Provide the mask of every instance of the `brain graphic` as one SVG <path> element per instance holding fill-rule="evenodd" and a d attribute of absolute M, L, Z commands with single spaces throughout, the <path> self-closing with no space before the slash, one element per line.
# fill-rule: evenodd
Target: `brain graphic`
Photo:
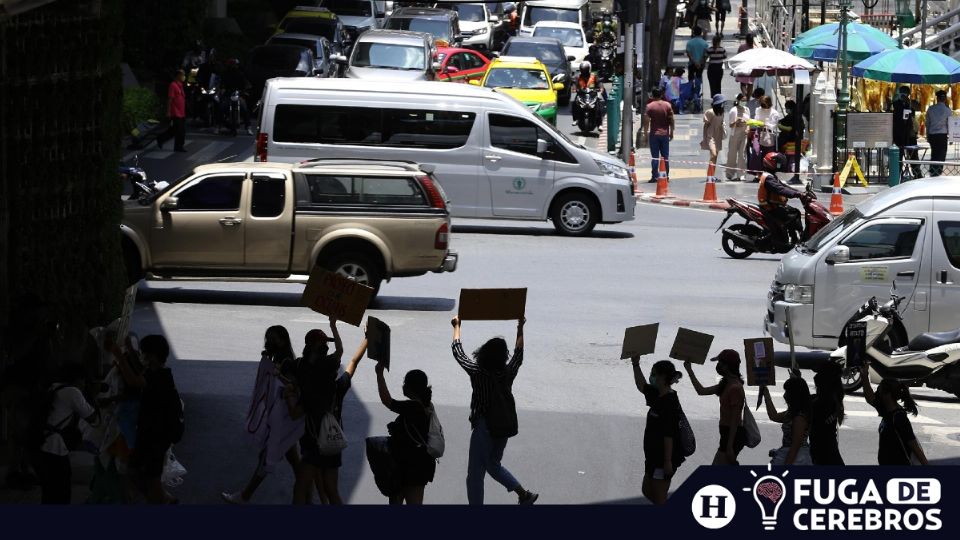
<path fill-rule="evenodd" d="M 781 487 L 778 483 L 771 481 L 761 482 L 757 487 L 757 494 L 769 500 L 774 503 L 778 502 L 783 495 L 783 491 Z"/>

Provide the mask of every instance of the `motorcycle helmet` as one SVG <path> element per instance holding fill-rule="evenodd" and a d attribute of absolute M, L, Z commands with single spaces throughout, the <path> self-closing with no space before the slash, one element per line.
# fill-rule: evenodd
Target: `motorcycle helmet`
<path fill-rule="evenodd" d="M 590 74 L 591 70 L 591 66 L 590 62 L 585 60 L 586 61 L 581 62 L 580 66 L 579 67 L 581 75 L 586 76 Z"/>
<path fill-rule="evenodd" d="M 764 170 L 770 172 L 776 172 L 784 169 L 788 161 L 787 157 L 783 154 L 778 152 L 769 152 L 764 157 L 762 163 Z"/>

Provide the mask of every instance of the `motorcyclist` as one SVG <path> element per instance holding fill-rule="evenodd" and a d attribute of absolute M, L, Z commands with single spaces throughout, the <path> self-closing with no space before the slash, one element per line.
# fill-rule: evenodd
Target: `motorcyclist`
<path fill-rule="evenodd" d="M 597 21 L 594 26 L 595 40 L 602 43 L 605 42 L 616 42 L 616 35 L 617 25 L 616 21 L 609 12 L 604 11 L 601 16 L 600 20 Z"/>
<path fill-rule="evenodd" d="M 519 18 L 517 6 L 513 3 L 506 3 L 504 9 L 509 21 L 509 28 L 508 33 L 512 36 L 516 36 L 519 25 Z"/>
<path fill-rule="evenodd" d="M 221 79 L 224 92 L 223 98 L 220 102 L 221 111 L 220 109 L 221 118 L 225 118 L 229 112 L 230 97 L 234 91 L 239 92 L 240 96 L 239 104 L 240 110 L 240 116 L 247 133 L 251 134 L 249 108 L 246 102 L 246 95 L 251 85 L 243 73 L 240 68 L 239 60 L 235 58 L 229 58 L 226 62 Z"/>
<path fill-rule="evenodd" d="M 599 98 L 598 101 L 598 106 L 601 117 L 605 114 L 606 98 L 607 100 L 606 90 L 592 71 L 590 62 L 584 60 L 579 67 L 579 74 L 574 83 L 576 91 L 591 89 L 597 89 Z M 571 107 L 571 113 L 574 126 L 580 121 L 581 113 L 577 100 L 573 100 Z"/>
<path fill-rule="evenodd" d="M 181 67 L 187 73 L 197 68 L 206 61 L 206 55 L 204 46 L 202 40 L 196 40 L 191 50 L 186 53 L 183 59 Z"/>
<path fill-rule="evenodd" d="M 805 194 L 788 186 L 778 179 L 776 172 L 785 168 L 788 162 L 787 158 L 784 154 L 776 152 L 768 152 L 762 160 L 763 171 L 760 175 L 757 196 L 759 204 L 764 213 L 770 233 L 769 236 L 776 242 L 782 244 L 789 243 L 788 226 L 800 220 L 800 211 L 788 205 L 788 200 L 792 198 L 801 198 Z"/>

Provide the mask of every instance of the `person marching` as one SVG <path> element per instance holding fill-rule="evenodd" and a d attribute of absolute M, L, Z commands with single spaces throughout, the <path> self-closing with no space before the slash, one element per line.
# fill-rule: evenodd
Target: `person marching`
<path fill-rule="evenodd" d="M 839 450 L 838 430 L 845 417 L 843 400 L 845 395 L 841 378 L 842 369 L 838 363 L 828 362 L 818 369 L 814 377 L 816 392 L 812 399 L 810 437 L 810 449 L 813 465 L 845 465 Z"/>
<path fill-rule="evenodd" d="M 523 329 L 525 318 L 518 321 L 516 341 L 513 356 L 507 361 L 509 354 L 506 342 L 503 338 L 492 338 L 473 353 L 473 359 L 466 357 L 461 341 L 461 322 L 458 316 L 450 320 L 453 327 L 452 351 L 454 357 L 470 378 L 472 389 L 470 422 L 472 427 L 466 484 L 469 505 L 484 504 L 484 475 L 488 474 L 510 492 L 517 494 L 519 504 L 534 504 L 540 495 L 524 489 L 521 484 L 501 463 L 508 439 L 518 433 L 518 425 L 512 386 L 523 360 Z"/>
<path fill-rule="evenodd" d="M 760 390 L 766 405 L 767 415 L 770 420 L 781 424 L 782 434 L 781 448 L 771 451 L 771 465 L 811 465 L 811 460 L 808 440 L 811 412 L 811 397 L 805 380 L 800 377 L 790 377 L 784 384 L 784 399 L 787 405 L 787 409 L 781 412 L 777 411 L 772 401 L 768 386 L 761 385 Z"/>
<path fill-rule="evenodd" d="M 677 469 L 685 460 L 680 441 L 680 416 L 682 412 L 677 394 L 672 388 L 682 377 L 669 360 L 658 361 L 652 366 L 650 378 L 648 382 L 639 365 L 639 355 L 631 358 L 636 387 L 644 395 L 648 409 L 643 442 L 645 461 L 645 470 L 642 486 L 642 493 L 654 504 L 666 504 L 671 481 Z"/>
<path fill-rule="evenodd" d="M 714 465 L 738 465 L 737 457 L 746 444 L 746 432 L 743 426 L 743 410 L 745 402 L 743 379 L 740 373 L 741 358 L 738 352 L 727 348 L 711 361 L 717 361 L 716 372 L 722 378 L 715 386 L 705 387 L 698 381 L 690 362 L 685 362 L 684 367 L 698 395 L 718 395 L 720 405 L 719 427 L 720 442 L 712 463 Z"/>
<path fill-rule="evenodd" d="M 913 431 L 912 426 L 907 413 L 918 416 L 918 407 L 911 395 L 909 389 L 904 383 L 892 378 L 883 378 L 875 393 L 871 384 L 869 374 L 869 364 L 865 361 L 861 368 L 861 378 L 866 402 L 875 408 L 881 417 L 877 455 L 878 465 L 909 465 L 916 464 L 929 465 L 928 460 Z"/>

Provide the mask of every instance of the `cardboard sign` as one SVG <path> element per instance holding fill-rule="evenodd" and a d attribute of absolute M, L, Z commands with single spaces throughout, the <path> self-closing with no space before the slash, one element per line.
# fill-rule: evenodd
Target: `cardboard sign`
<path fill-rule="evenodd" d="M 527 289 L 522 287 L 515 289 L 462 289 L 459 301 L 459 316 L 461 320 L 519 320 L 524 317 Z"/>
<path fill-rule="evenodd" d="M 632 327 L 626 329 L 622 348 L 621 359 L 625 359 L 654 353 L 657 338 L 659 323 Z"/>
<path fill-rule="evenodd" d="M 747 367 L 747 382 L 749 386 L 758 386 L 765 385 L 770 386 L 775 385 L 774 352 L 773 339 L 769 338 L 744 339 L 745 355 Z"/>
<path fill-rule="evenodd" d="M 340 275 L 315 265 L 301 298 L 301 305 L 308 307 L 320 313 L 358 327 L 362 321 L 364 313 L 374 294 L 373 288 L 360 284 Z"/>
<path fill-rule="evenodd" d="M 391 329 L 386 323 L 374 317 L 368 317 L 367 322 L 367 332 L 366 336 L 368 341 L 367 356 L 372 359 L 380 363 L 384 364 L 385 369 L 389 371 L 390 365 L 390 343 Z"/>
<path fill-rule="evenodd" d="M 694 331 L 680 327 L 669 355 L 672 359 L 687 361 L 698 364 L 705 364 L 714 336 L 707 334 Z"/>
<path fill-rule="evenodd" d="M 847 368 L 858 368 L 862 366 L 866 355 L 866 347 L 867 325 L 865 321 L 852 322 L 847 326 L 846 341 L 846 364 Z"/>
<path fill-rule="evenodd" d="M 132 315 L 134 311 L 138 286 L 134 284 L 126 290 L 124 302 L 119 320 L 119 324 L 115 341 L 119 345 L 123 346 L 128 335 L 132 320 Z"/>

